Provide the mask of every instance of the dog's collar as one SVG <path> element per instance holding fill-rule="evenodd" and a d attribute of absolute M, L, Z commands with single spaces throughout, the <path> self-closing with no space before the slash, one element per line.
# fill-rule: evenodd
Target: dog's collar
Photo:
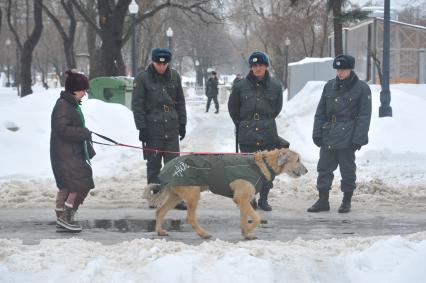
<path fill-rule="evenodd" d="M 275 178 L 276 174 L 274 170 L 268 162 L 265 156 L 262 156 L 262 159 L 266 166 L 268 170 L 271 175 L 271 181 L 270 179 L 271 183 Z"/>

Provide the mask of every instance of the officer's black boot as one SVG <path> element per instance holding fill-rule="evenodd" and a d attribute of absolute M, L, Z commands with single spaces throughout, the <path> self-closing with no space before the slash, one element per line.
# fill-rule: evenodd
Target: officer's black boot
<path fill-rule="evenodd" d="M 353 193 L 354 192 L 344 192 L 344 196 L 341 204 L 338 210 L 339 213 L 348 213 L 351 209 L 351 200 Z"/>
<path fill-rule="evenodd" d="M 272 209 L 271 204 L 270 206 L 267 200 L 267 199 L 260 198 L 258 202 L 258 207 L 265 211 L 272 211 Z"/>
<path fill-rule="evenodd" d="M 263 187 L 260 192 L 260 197 L 258 203 L 258 207 L 265 211 L 272 211 L 272 207 L 269 204 L 267 198 L 268 200 L 268 195 L 271 188 L 272 188 L 272 184 L 271 182 L 267 182 Z"/>
<path fill-rule="evenodd" d="M 256 199 L 254 196 L 250 202 L 251 205 L 254 210 L 256 210 L 258 206 L 257 203 Z"/>
<path fill-rule="evenodd" d="M 174 209 L 181 210 L 187 210 L 187 207 L 184 201 L 182 201 L 174 207 L 176 208 Z"/>
<path fill-rule="evenodd" d="M 311 207 L 306 210 L 309 212 L 315 212 L 328 211 L 330 210 L 329 201 L 329 190 L 325 190 L 323 191 L 319 191 L 319 198 Z"/>

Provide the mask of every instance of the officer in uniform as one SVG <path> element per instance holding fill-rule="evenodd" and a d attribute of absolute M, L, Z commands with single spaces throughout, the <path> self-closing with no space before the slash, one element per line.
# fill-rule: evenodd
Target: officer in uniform
<path fill-rule="evenodd" d="M 313 141 L 320 149 L 320 157 L 317 166 L 318 175 L 317 182 L 317 188 L 319 192 L 319 200 L 306 210 L 310 212 L 330 211 L 329 194 L 334 176 L 333 173 L 339 165 L 342 178 L 341 183 L 341 189 L 344 194 L 338 213 L 348 213 L 351 208 L 351 200 L 355 187 L 356 175 L 355 152 L 368 143 L 368 134 L 371 117 L 371 91 L 368 85 L 359 79 L 353 70 L 355 66 L 355 58 L 349 55 L 339 55 L 334 59 L 333 68 L 337 70 L 337 76 L 325 84 L 315 115 L 313 130 Z"/>
<path fill-rule="evenodd" d="M 269 65 L 269 59 L 266 53 L 255 51 L 249 57 L 248 62 L 251 69 L 249 73 L 245 78 L 235 82 L 228 103 L 228 110 L 237 130 L 236 134 L 241 152 L 254 152 L 264 150 L 271 150 L 278 147 L 279 139 L 275 119 L 281 111 L 283 102 L 282 87 L 280 82 L 271 76 L 267 69 Z M 253 208 L 257 206 L 266 211 L 271 211 L 272 209 L 268 202 L 268 194 L 273 185 L 272 182 L 266 182 L 260 192 L 260 197 L 258 202 L 252 202 Z"/>
<path fill-rule="evenodd" d="M 181 141 L 185 136 L 187 119 L 185 101 L 180 76 L 177 71 L 169 67 L 169 63 L 172 57 L 170 50 L 166 48 L 154 48 L 151 53 L 152 63 L 143 71 L 139 73 L 135 79 L 134 88 L 132 99 L 132 106 L 136 127 L 139 131 L 139 139 L 145 148 L 158 149 L 158 152 L 149 151 L 145 151 L 144 156 L 147 160 L 147 183 L 160 183 L 158 176 L 162 167 L 162 161 L 167 162 L 179 155 L 179 136 Z M 180 203 L 176 208 L 181 209 L 186 209 L 184 203 Z"/>
<path fill-rule="evenodd" d="M 208 98 L 206 106 L 206 113 L 208 112 L 211 104 L 212 99 L 213 100 L 215 105 L 216 111 L 213 113 L 217 114 L 219 111 L 219 105 L 217 95 L 218 97 L 218 82 L 217 73 L 214 71 L 211 72 L 211 77 L 207 80 L 206 85 L 206 95 Z"/>

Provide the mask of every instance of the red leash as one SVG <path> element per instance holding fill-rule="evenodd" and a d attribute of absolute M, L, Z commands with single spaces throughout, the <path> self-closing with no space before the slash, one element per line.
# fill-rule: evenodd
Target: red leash
<path fill-rule="evenodd" d="M 177 154 L 182 154 L 187 155 L 191 154 L 204 155 L 253 155 L 253 153 L 241 153 L 219 152 L 181 152 L 167 151 L 150 148 L 137 146 L 129 145 L 121 143 L 119 143 L 112 139 L 100 134 L 93 132 L 92 133 L 103 139 L 108 141 L 112 143 L 113 144 L 109 144 L 93 141 L 92 140 L 93 143 L 102 145 L 111 146 L 119 146 L 140 149 L 147 151 L 164 153 Z"/>

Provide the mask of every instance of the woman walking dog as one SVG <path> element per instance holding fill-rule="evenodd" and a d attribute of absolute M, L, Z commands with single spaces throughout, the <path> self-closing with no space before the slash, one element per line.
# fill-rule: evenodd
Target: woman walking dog
<path fill-rule="evenodd" d="M 51 129 L 50 152 L 51 162 L 52 168 L 58 189 L 56 200 L 57 232 L 81 232 L 82 228 L 74 221 L 74 215 L 86 197 L 89 191 L 94 188 L 94 184 L 90 159 L 96 154 L 91 144 L 91 133 L 85 126 L 85 121 L 80 106 L 82 98 L 86 95 L 86 91 L 89 87 L 89 83 L 87 77 L 72 70 L 66 71 L 65 91 L 62 91 L 53 109 L 51 119 Z"/>

